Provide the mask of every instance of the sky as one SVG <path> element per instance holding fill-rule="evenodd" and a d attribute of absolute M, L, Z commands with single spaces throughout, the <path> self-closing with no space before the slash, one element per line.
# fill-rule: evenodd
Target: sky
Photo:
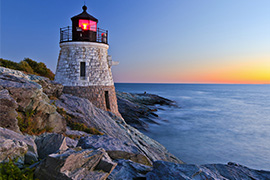
<path fill-rule="evenodd" d="M 119 61 L 120 65 L 112 67 L 114 82 L 141 83 L 213 83 L 270 84 L 270 0 L 264 0 L 132 0 L 84 0 L 88 9 L 88 13 L 99 19 L 98 27 L 109 30 L 109 54 L 112 55 L 114 61 Z M 1 12 L 0 22 L 1 28 L 0 35 L 0 58 L 11 60 L 18 62 L 28 57 L 39 62 L 43 62 L 51 69 L 55 71 L 59 53 L 59 29 L 72 24 L 70 18 L 82 12 L 83 0 L 5 0 L 0 0 Z"/>

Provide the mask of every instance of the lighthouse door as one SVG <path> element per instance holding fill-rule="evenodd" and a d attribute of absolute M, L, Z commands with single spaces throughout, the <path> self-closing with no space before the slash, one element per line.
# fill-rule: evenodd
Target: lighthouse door
<path fill-rule="evenodd" d="M 110 110 L 110 104 L 109 99 L 109 95 L 108 91 L 105 91 L 105 96 L 106 106 L 107 110 Z"/>

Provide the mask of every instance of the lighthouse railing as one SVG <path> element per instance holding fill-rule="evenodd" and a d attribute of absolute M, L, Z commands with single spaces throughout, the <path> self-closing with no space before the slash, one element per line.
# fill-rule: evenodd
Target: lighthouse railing
<path fill-rule="evenodd" d="M 100 29 L 102 28 L 97 28 L 97 42 L 99 42 L 108 44 L 108 30 Z"/>
<path fill-rule="evenodd" d="M 72 30 L 71 26 L 66 26 L 68 27 L 60 28 L 60 43 L 63 42 L 67 42 L 72 41 Z"/>
<path fill-rule="evenodd" d="M 60 28 L 60 43 L 64 42 L 68 42 L 72 41 L 72 28 L 71 26 L 67 26 L 67 27 Z M 97 28 L 97 33 L 96 42 L 108 44 L 108 30 L 100 29 L 102 28 Z"/>

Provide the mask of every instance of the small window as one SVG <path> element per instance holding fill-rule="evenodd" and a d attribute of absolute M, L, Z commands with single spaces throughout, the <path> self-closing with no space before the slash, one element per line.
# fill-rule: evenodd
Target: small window
<path fill-rule="evenodd" d="M 105 96 L 106 106 L 107 110 L 110 110 L 110 104 L 109 99 L 109 95 L 108 91 L 105 91 Z"/>
<path fill-rule="evenodd" d="M 80 62 L 80 77 L 85 77 L 86 75 L 86 63 L 84 62 Z"/>
<path fill-rule="evenodd" d="M 97 23 L 95 21 L 91 21 L 90 19 L 90 30 L 96 32 L 97 30 Z"/>

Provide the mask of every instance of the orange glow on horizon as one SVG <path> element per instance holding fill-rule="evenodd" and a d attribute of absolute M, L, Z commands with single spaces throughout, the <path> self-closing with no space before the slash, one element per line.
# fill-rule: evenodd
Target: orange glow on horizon
<path fill-rule="evenodd" d="M 205 62 L 201 64 L 197 64 L 187 65 L 184 68 L 180 61 L 180 63 L 176 65 L 167 67 L 162 65 L 153 67 L 150 68 L 151 64 L 149 66 L 141 67 L 141 72 L 125 72 L 126 75 L 124 79 L 121 76 L 122 82 L 143 83 L 198 83 L 221 84 L 270 84 L 270 58 L 267 57 L 254 60 L 254 58 L 249 59 L 245 58 L 241 60 L 230 60 L 219 62 L 217 61 L 213 63 L 213 61 Z"/>
<path fill-rule="evenodd" d="M 267 60 L 263 61 L 253 61 L 235 64 L 231 64 L 229 63 L 217 69 L 210 70 L 206 73 L 199 76 L 198 75 L 198 80 L 202 82 L 221 83 L 243 84 L 270 84 L 270 60 Z"/>

